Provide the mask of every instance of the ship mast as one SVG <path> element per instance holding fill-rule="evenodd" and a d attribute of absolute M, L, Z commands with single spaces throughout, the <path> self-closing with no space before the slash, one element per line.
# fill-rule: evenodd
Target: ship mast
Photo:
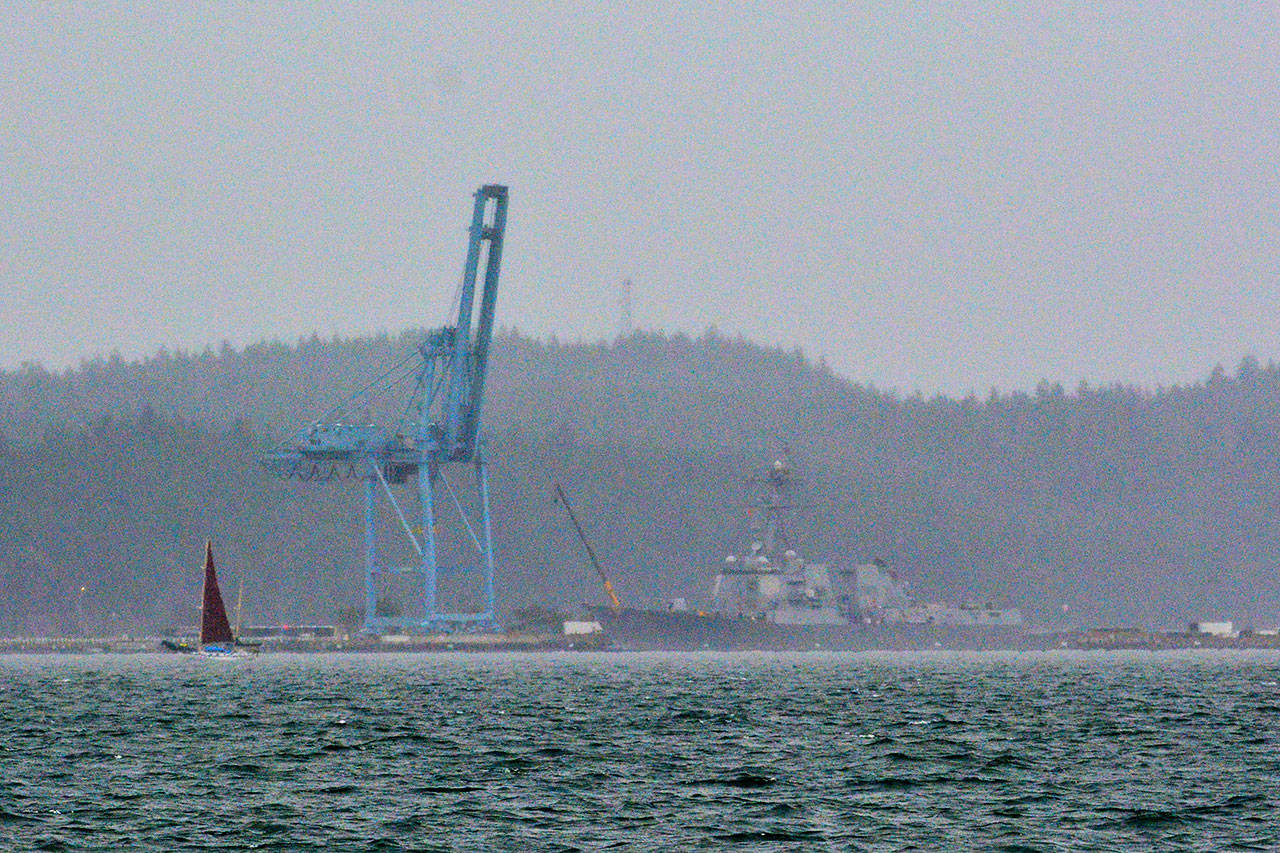
<path fill-rule="evenodd" d="M 770 557 L 786 553 L 793 548 L 788 521 L 794 507 L 792 491 L 794 484 L 787 451 L 785 447 L 771 464 L 765 477 L 762 493 L 756 500 L 763 510 L 762 517 L 753 522 L 753 539 L 760 544 L 763 554 Z"/>

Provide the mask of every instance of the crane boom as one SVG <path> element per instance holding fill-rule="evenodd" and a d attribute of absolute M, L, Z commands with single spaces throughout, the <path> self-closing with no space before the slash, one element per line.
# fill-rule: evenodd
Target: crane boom
<path fill-rule="evenodd" d="M 469 461 L 475 454 L 497 295 L 507 206 L 507 186 L 486 184 L 476 192 L 456 325 L 452 328 L 452 341 L 443 340 L 442 354 L 451 355 L 448 395 L 442 418 L 444 445 L 451 461 Z M 477 279 L 482 280 L 479 315 L 472 327 Z"/>
<path fill-rule="evenodd" d="M 487 185 L 480 190 L 486 199 L 493 199 L 492 224 L 483 227 L 480 239 L 487 242 L 487 248 L 479 317 L 477 321 L 471 368 L 472 372 L 469 407 L 462 420 L 462 430 L 468 454 L 474 453 L 476 437 L 479 427 L 490 345 L 492 337 L 506 218 L 507 190 L 505 186 Z"/>
<path fill-rule="evenodd" d="M 598 560 L 571 506 L 567 496 L 558 481 L 553 481 L 556 494 L 563 505 L 587 553 L 591 563 L 602 582 L 610 601 L 610 606 L 614 613 L 621 613 L 622 606 L 607 575 Z"/>

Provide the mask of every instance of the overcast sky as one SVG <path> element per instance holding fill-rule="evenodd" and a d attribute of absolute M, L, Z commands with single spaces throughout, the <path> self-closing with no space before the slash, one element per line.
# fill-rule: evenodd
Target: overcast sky
<path fill-rule="evenodd" d="M 612 337 L 620 327 L 622 282 L 630 278 L 636 327 L 697 334 L 706 328 L 806 351 L 846 377 L 893 389 L 951 393 L 1033 387 L 1039 380 L 1154 385 L 1194 382 L 1248 354 L 1280 361 L 1280 23 L 1273 4 L 1165 6 L 1149 3 L 912 4 L 787 3 L 473 3 L 327 5 L 262 3 L 176 4 L 13 3 L 0 8 L 0 369 L 33 360 L 58 369 L 114 350 L 127 358 L 221 343 L 388 331 L 443 322 L 461 270 L 472 191 L 483 182 L 508 182 L 512 191 L 498 324 L 570 340 Z"/>

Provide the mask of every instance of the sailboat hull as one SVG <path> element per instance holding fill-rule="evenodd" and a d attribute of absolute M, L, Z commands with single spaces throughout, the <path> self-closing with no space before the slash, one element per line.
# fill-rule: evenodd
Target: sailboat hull
<path fill-rule="evenodd" d="M 227 659 L 235 659 L 249 657 L 251 652 L 232 646 L 210 645 L 201 648 L 196 654 L 200 657 L 206 658 Z"/>

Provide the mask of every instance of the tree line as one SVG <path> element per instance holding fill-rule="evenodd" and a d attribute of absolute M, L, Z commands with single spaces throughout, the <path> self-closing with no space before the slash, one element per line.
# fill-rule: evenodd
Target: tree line
<path fill-rule="evenodd" d="M 744 480 L 788 447 L 804 485 L 799 524 L 810 557 L 845 566 L 877 555 L 887 558 L 923 598 L 1015 603 L 1040 623 L 1176 625 L 1197 618 L 1227 618 L 1264 628 L 1280 624 L 1276 471 L 1280 463 L 1280 368 L 1247 357 L 1230 373 L 1220 367 L 1199 383 L 1167 388 L 1042 384 L 1036 390 L 954 398 L 901 395 L 844 379 L 803 354 L 725 337 L 638 333 L 608 343 L 539 341 L 508 329 L 494 338 L 484 420 L 490 457 L 501 607 L 562 609 L 602 596 L 549 485 L 558 478 L 583 507 L 584 522 L 627 604 L 648 605 L 676 596 L 704 602 L 718 562 L 747 543 Z M 361 597 L 358 488 L 352 483 L 323 487 L 273 481 L 255 460 L 314 418 L 392 422 L 405 416 L 413 349 L 423 332 L 159 354 L 145 360 L 97 359 L 58 373 L 32 364 L 0 374 L 0 633 L 151 630 L 191 623 L 199 587 L 199 549 L 204 537 L 216 539 L 225 588 L 244 586 L 245 611 L 252 620 L 332 622 Z"/>

